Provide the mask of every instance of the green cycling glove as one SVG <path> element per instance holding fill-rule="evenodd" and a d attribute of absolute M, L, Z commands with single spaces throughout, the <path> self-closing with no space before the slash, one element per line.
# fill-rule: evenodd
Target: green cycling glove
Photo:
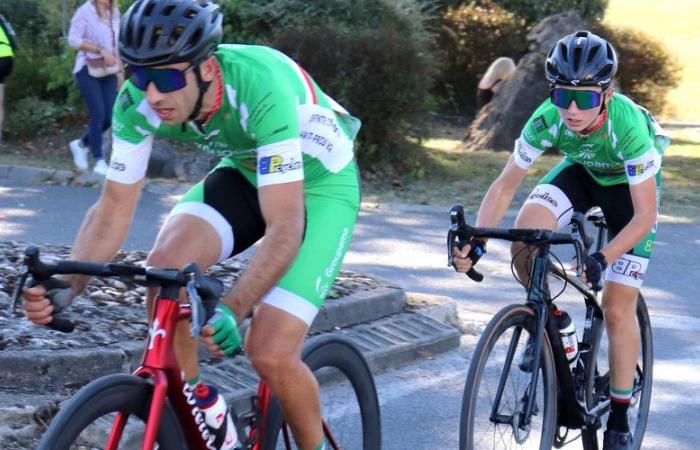
<path fill-rule="evenodd" d="M 214 332 L 212 339 L 221 349 L 227 357 L 233 354 L 240 348 L 242 341 L 238 328 L 236 318 L 232 310 L 227 306 L 223 304 L 216 305 L 215 314 L 209 319 L 208 323 L 212 328 Z"/>

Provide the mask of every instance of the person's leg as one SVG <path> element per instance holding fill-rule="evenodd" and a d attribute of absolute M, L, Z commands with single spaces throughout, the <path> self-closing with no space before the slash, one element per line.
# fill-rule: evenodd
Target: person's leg
<path fill-rule="evenodd" d="M 249 333 L 245 342 L 246 351 L 255 369 L 270 388 L 280 403 L 286 420 L 292 429 L 296 443 L 301 450 L 315 450 L 322 439 L 321 420 L 318 385 L 314 376 L 308 367 L 301 359 L 301 349 L 309 326 L 300 319 L 273 306 L 263 304 L 255 310 Z"/>
<path fill-rule="evenodd" d="M 84 99 L 88 110 L 89 118 L 89 122 L 87 136 L 87 143 L 93 156 L 96 160 L 102 158 L 102 128 L 104 121 L 104 109 L 102 91 L 100 84 L 100 80 L 89 75 L 87 68 L 86 66 L 76 74 L 76 78 L 80 92 Z M 84 137 L 82 143 L 86 143 Z"/>
<path fill-rule="evenodd" d="M 528 197 L 516 218 L 515 227 L 520 228 L 546 229 L 556 231 L 566 227 L 569 223 L 574 211 L 586 211 L 589 206 L 589 196 L 585 188 L 585 177 L 580 167 L 564 160 L 541 179 L 539 183 Z M 520 242 L 514 242 L 511 246 L 511 253 L 515 260 L 515 266 L 518 277 L 526 286 L 529 280 L 531 268 L 537 253 L 535 249 Z"/>
<path fill-rule="evenodd" d="M 249 338 L 246 342 L 246 351 L 259 374 L 279 400 L 286 420 L 290 425 L 298 447 L 303 450 L 316 450 L 322 443 L 321 417 L 317 384 L 315 378 L 300 358 L 303 338 L 332 286 L 350 242 L 359 209 L 359 189 L 355 164 L 351 164 L 320 186 L 308 186 L 305 194 L 306 222 L 304 240 L 294 262 L 277 286 L 268 293 L 255 313 Z"/>
<path fill-rule="evenodd" d="M 627 412 L 630 402 L 634 380 L 634 376 L 640 348 L 640 332 L 636 317 L 636 308 L 639 289 L 614 282 L 609 281 L 605 283 L 603 294 L 603 307 L 607 332 L 609 341 L 609 357 L 611 396 L 611 411 L 608 423 L 608 428 L 623 432 L 629 431 L 627 416 Z"/>
<path fill-rule="evenodd" d="M 113 108 L 117 93 L 117 75 L 111 75 L 100 79 L 100 84 L 102 96 L 103 116 L 103 122 L 101 125 L 101 130 L 103 134 L 106 131 L 111 127 L 112 113 Z M 105 158 L 100 144 L 100 159 Z"/>
<path fill-rule="evenodd" d="M 217 232 L 211 225 L 201 218 L 188 214 L 179 214 L 168 218 L 160 231 L 155 244 L 148 257 L 147 264 L 151 266 L 167 268 L 182 268 L 189 263 L 196 262 L 203 270 L 216 263 L 219 258 L 221 250 L 220 238 Z M 191 380 L 199 376 L 199 369 L 197 361 L 197 338 L 190 337 L 190 325 L 188 321 L 181 321 L 178 325 L 175 340 L 175 351 L 178 362 L 185 375 L 185 380 Z M 152 317 L 153 301 L 156 293 L 156 289 L 149 289 L 147 297 L 147 307 L 149 322 Z M 186 294 L 183 288 L 180 294 L 180 301 L 186 300 Z"/>

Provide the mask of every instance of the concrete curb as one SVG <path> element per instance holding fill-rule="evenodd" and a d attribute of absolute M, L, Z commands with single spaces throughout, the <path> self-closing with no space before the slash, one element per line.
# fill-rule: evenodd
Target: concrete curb
<path fill-rule="evenodd" d="M 96 347 L 47 351 L 43 350 L 7 351 L 0 352 L 0 389 L 37 389 L 42 390 L 48 388 L 61 389 L 67 386 L 80 386 L 98 377 L 106 374 L 132 371 L 139 364 L 144 345 L 143 341 L 126 341 L 114 347 Z M 330 301 L 319 313 L 310 330 L 311 334 L 332 330 L 338 330 L 362 323 L 370 322 L 403 312 L 406 304 L 406 296 L 403 289 L 381 286 L 368 291 L 359 291 L 349 296 Z M 200 352 L 201 356 L 206 357 L 207 352 Z"/>

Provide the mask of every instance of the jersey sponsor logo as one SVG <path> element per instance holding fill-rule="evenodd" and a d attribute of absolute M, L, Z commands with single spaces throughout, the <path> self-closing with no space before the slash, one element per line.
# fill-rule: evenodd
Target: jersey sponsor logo
<path fill-rule="evenodd" d="M 626 165 L 626 171 L 629 177 L 639 176 L 651 169 L 655 166 L 655 161 L 651 160 L 644 164 L 634 164 L 630 165 L 630 164 Z"/>
<path fill-rule="evenodd" d="M 259 173 L 262 175 L 278 173 L 286 173 L 290 171 L 302 169 L 302 161 L 292 158 L 288 161 L 285 161 L 283 157 L 278 155 L 271 156 L 260 158 L 259 167 Z"/>
<path fill-rule="evenodd" d="M 521 160 L 529 164 L 533 162 L 532 158 L 529 156 L 523 147 L 523 146 L 521 139 L 517 140 L 517 149 L 518 156 Z"/>
<path fill-rule="evenodd" d="M 595 144 L 583 144 L 579 154 L 580 157 L 585 159 L 589 159 L 593 158 L 596 154 L 595 150 L 593 149 L 594 145 Z"/>
<path fill-rule="evenodd" d="M 324 270 L 323 274 L 318 276 L 316 282 L 316 290 L 320 299 L 325 299 L 331 286 L 333 276 L 342 261 L 345 248 L 350 235 L 350 230 L 348 227 L 344 227 L 333 258 L 328 267 Z"/>
<path fill-rule="evenodd" d="M 119 97 L 119 106 L 122 112 L 124 112 L 125 111 L 135 103 L 131 94 L 129 90 L 125 89 L 121 94 Z"/>
<path fill-rule="evenodd" d="M 301 131 L 299 136 L 302 141 L 306 141 L 311 142 L 325 149 L 329 154 L 333 150 L 335 145 L 334 142 L 326 137 L 311 131 L 305 131 Z"/>
<path fill-rule="evenodd" d="M 645 276 L 643 265 L 638 262 L 624 257 L 620 257 L 615 261 L 611 267 L 611 270 L 615 273 L 625 276 L 630 277 L 636 280 L 644 280 Z"/>
<path fill-rule="evenodd" d="M 545 201 L 551 204 L 555 207 L 558 207 L 558 202 L 547 192 L 533 192 L 528 198 L 532 200 L 536 199 L 540 199 Z"/>
<path fill-rule="evenodd" d="M 110 162 L 110 168 L 116 171 L 123 172 L 126 170 L 126 165 L 123 163 L 114 160 Z"/>
<path fill-rule="evenodd" d="M 539 116 L 533 120 L 532 125 L 536 132 L 542 132 L 548 128 L 548 126 L 544 117 L 544 116 L 541 115 Z"/>

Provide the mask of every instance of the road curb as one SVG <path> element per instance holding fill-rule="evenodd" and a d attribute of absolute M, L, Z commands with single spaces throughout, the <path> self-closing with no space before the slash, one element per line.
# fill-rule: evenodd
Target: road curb
<path fill-rule="evenodd" d="M 41 384 L 40 395 L 20 389 L 0 389 L 0 447 L 9 450 L 32 448 L 49 420 L 69 397 L 69 390 L 79 385 L 52 388 L 46 384 L 69 375 L 74 378 L 79 373 L 92 375 L 80 385 L 105 373 L 128 372 L 139 362 L 144 343 L 131 341 L 121 349 L 90 349 L 81 353 L 66 351 L 45 352 L 41 357 L 26 351 L 23 358 L 16 354 L 11 366 L 15 371 L 19 366 L 29 368 Z M 377 299 L 391 305 L 377 310 L 383 313 L 396 309 L 399 304 L 405 305 L 401 312 L 371 321 L 316 334 L 338 334 L 350 339 L 362 352 L 374 373 L 405 365 L 417 360 L 457 348 L 460 344 L 461 332 L 451 324 L 436 320 L 433 316 L 446 317 L 454 315 L 456 309 L 449 306 L 444 297 L 430 302 L 423 300 L 421 306 L 406 305 L 406 294 L 398 288 L 378 289 L 377 295 L 360 295 L 336 308 L 339 312 L 330 315 L 344 316 L 343 308 L 355 310 L 355 304 L 365 304 Z M 205 360 L 202 368 L 205 379 L 217 386 L 237 411 L 246 411 L 250 406 L 248 402 L 258 380 L 247 358 L 214 358 Z"/>

